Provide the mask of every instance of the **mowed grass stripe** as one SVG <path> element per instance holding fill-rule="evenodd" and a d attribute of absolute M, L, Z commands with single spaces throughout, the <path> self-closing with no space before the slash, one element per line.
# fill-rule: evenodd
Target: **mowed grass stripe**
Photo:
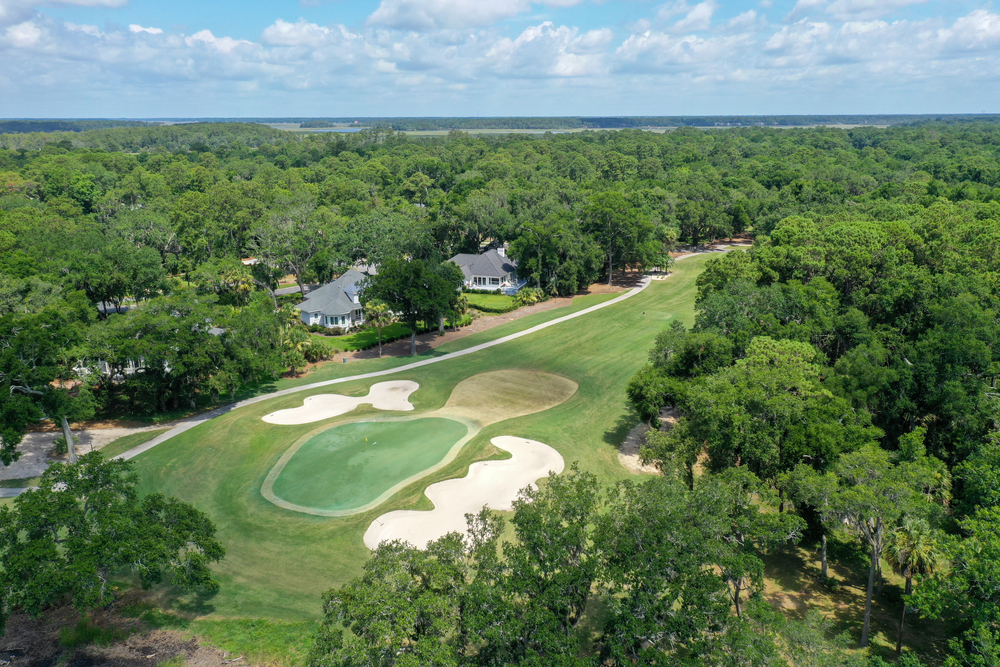
<path fill-rule="evenodd" d="M 321 593 L 358 575 L 369 554 L 361 538 L 373 518 L 392 509 L 430 509 L 421 492 L 431 483 L 464 474 L 471 462 L 493 457 L 506 458 L 488 443 L 493 436 L 510 435 L 535 439 L 554 447 L 569 463 L 576 461 L 608 483 L 630 476 L 618 462 L 616 447 L 636 420 L 626 400 L 625 385 L 643 363 L 654 336 L 676 318 L 690 325 L 694 314 L 695 280 L 708 255 L 679 262 L 668 280 L 654 282 L 640 294 L 596 312 L 489 349 L 385 378 L 416 380 L 421 388 L 410 397 L 418 414 L 443 407 L 457 383 L 477 373 L 515 368 L 553 372 L 577 382 L 580 388 L 569 400 L 551 409 L 488 426 L 469 442 L 449 465 L 398 492 L 391 500 L 368 512 L 341 518 L 318 517 L 284 510 L 271 504 L 259 493 L 265 477 L 289 446 L 317 425 L 273 427 L 259 418 L 276 409 L 298 407 L 306 395 L 329 392 L 332 388 L 320 388 L 251 405 L 190 429 L 135 459 L 143 492 L 160 491 L 193 503 L 214 518 L 228 555 L 217 569 L 223 589 L 211 599 L 179 598 L 174 604 L 190 614 L 301 620 L 317 618 L 321 610 Z M 484 332 L 490 340 L 595 304 L 597 300 L 586 298 L 577 306 L 545 312 Z M 376 360 L 324 367 L 299 384 L 386 368 L 386 360 Z M 372 380 L 338 384 L 336 393 L 365 395 Z M 364 406 L 350 418 L 383 414 Z M 479 334 L 448 344 L 477 345 Z"/>

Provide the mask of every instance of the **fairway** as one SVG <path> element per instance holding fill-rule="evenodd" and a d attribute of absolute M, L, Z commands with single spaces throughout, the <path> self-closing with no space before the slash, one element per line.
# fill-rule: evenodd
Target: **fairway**
<path fill-rule="evenodd" d="M 358 422 L 331 427 L 309 438 L 291 457 L 274 482 L 273 491 L 278 498 L 297 505 L 322 510 L 350 510 L 368 504 L 398 483 L 437 464 L 456 443 L 468 433 L 468 427 L 460 422 L 443 418 L 427 418 L 404 421 Z"/>
<path fill-rule="evenodd" d="M 359 575 L 370 554 L 363 537 L 374 519 L 396 510 L 428 511 L 435 507 L 424 491 L 440 481 L 465 478 L 475 462 L 507 460 L 511 455 L 490 443 L 493 438 L 505 436 L 538 441 L 558 452 L 567 467 L 575 463 L 607 484 L 633 476 L 618 461 L 617 447 L 638 420 L 627 401 L 624 386 L 644 362 L 655 335 L 676 319 L 690 325 L 694 314 L 695 279 L 710 256 L 706 254 L 679 262 L 668 279 L 654 281 L 644 291 L 620 303 L 491 348 L 378 379 L 382 381 L 412 381 L 420 387 L 408 397 L 414 409 L 405 415 L 386 413 L 366 404 L 323 423 L 276 425 L 261 421 L 266 414 L 302 407 L 307 397 L 330 393 L 330 387 L 319 387 L 243 407 L 196 426 L 133 459 L 140 475 L 140 493 L 161 492 L 192 503 L 213 517 L 227 556 L 215 569 L 223 588 L 209 599 L 178 598 L 172 606 L 198 616 L 261 617 L 283 620 L 312 620 L 320 614 L 322 593 Z M 347 516 L 319 515 L 278 506 L 261 494 L 268 476 L 296 443 L 305 442 L 332 427 L 376 420 L 384 424 L 429 418 L 445 418 L 483 425 L 450 459 L 391 493 L 376 506 Z M 505 336 L 608 300 L 604 294 L 576 298 L 571 306 L 538 313 L 450 342 L 418 357 L 426 359 Z M 383 370 L 414 361 L 407 357 L 324 365 L 307 378 L 275 382 L 274 390 L 335 377 Z M 335 391 L 346 396 L 366 397 L 374 380 L 345 381 Z M 318 503 L 338 501 L 318 495 L 298 499 Z"/>

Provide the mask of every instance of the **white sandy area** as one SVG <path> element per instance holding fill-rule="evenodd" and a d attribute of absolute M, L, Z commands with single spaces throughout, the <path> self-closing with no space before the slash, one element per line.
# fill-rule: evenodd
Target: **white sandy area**
<path fill-rule="evenodd" d="M 465 533 L 467 526 L 465 515 L 478 513 L 484 506 L 503 511 L 509 511 L 520 490 L 534 483 L 551 471 L 561 473 L 565 466 L 562 456 L 552 447 L 536 441 L 510 436 L 500 436 L 490 440 L 495 446 L 511 453 L 511 458 L 506 460 L 477 462 L 470 465 L 468 474 L 465 478 L 452 479 L 430 485 L 424 492 L 434 505 L 434 509 L 429 511 L 399 510 L 382 515 L 372 522 L 364 536 L 364 544 L 373 551 L 382 541 L 396 539 L 403 540 L 422 549 L 431 541 L 439 538 L 450 532 Z"/>
<path fill-rule="evenodd" d="M 321 394 L 305 398 L 302 407 L 276 411 L 261 417 L 264 422 L 280 425 L 297 425 L 320 421 L 341 415 L 351 411 L 363 404 L 371 404 L 375 409 L 394 411 L 411 411 L 415 408 L 409 401 L 409 396 L 420 387 L 417 382 L 409 381 L 391 381 L 377 383 L 372 385 L 367 396 L 355 397 L 336 394 Z"/>

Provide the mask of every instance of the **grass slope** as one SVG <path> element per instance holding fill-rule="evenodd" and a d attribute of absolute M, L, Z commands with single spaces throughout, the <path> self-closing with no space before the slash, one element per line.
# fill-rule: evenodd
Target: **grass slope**
<path fill-rule="evenodd" d="M 488 441 L 498 435 L 530 437 L 555 447 L 569 463 L 576 461 L 608 483 L 630 475 L 617 461 L 617 446 L 636 420 L 627 403 L 624 385 L 644 361 L 653 336 L 676 318 L 690 324 L 694 314 L 695 279 L 708 256 L 682 261 L 668 280 L 655 282 L 641 294 L 585 317 L 560 324 L 500 346 L 384 379 L 411 379 L 421 385 L 411 398 L 417 414 L 442 407 L 458 383 L 477 373 L 515 368 L 552 372 L 578 383 L 580 389 L 567 401 L 543 413 L 530 414 L 486 427 L 443 469 L 406 488 L 376 510 L 344 518 L 318 517 L 284 510 L 269 503 L 259 492 L 264 478 L 287 448 L 317 426 L 283 427 L 280 434 L 259 417 L 277 409 L 298 407 L 307 394 L 329 392 L 328 388 L 270 400 L 225 415 L 186 432 L 135 459 L 142 480 L 141 491 L 161 491 L 195 504 L 212 516 L 229 553 L 217 569 L 223 590 L 211 598 L 174 598 L 173 608 L 196 615 L 260 617 L 289 621 L 313 619 L 320 613 L 320 593 L 359 574 L 368 554 L 361 537 L 372 519 L 387 511 L 401 508 L 430 509 L 421 491 L 431 483 L 464 474 L 470 462 L 501 456 Z M 540 313 L 440 346 L 426 356 L 434 356 L 498 338 L 609 299 L 614 295 L 578 298 L 571 307 Z M 404 365 L 412 357 L 326 365 L 305 378 L 274 383 L 274 389 Z M 337 393 L 366 394 L 371 381 L 338 385 Z M 376 412 L 365 406 L 350 419 Z"/>

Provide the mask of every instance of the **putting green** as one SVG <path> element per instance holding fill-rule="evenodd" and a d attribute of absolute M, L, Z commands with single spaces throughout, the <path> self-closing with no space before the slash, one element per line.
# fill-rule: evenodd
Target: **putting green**
<path fill-rule="evenodd" d="M 399 421 L 355 422 L 332 427 L 312 437 L 294 452 L 274 481 L 273 494 L 287 503 L 323 511 L 343 511 L 365 506 L 399 483 L 438 464 L 455 444 L 468 433 L 468 427 L 461 422 L 444 418 L 418 418 Z"/>

